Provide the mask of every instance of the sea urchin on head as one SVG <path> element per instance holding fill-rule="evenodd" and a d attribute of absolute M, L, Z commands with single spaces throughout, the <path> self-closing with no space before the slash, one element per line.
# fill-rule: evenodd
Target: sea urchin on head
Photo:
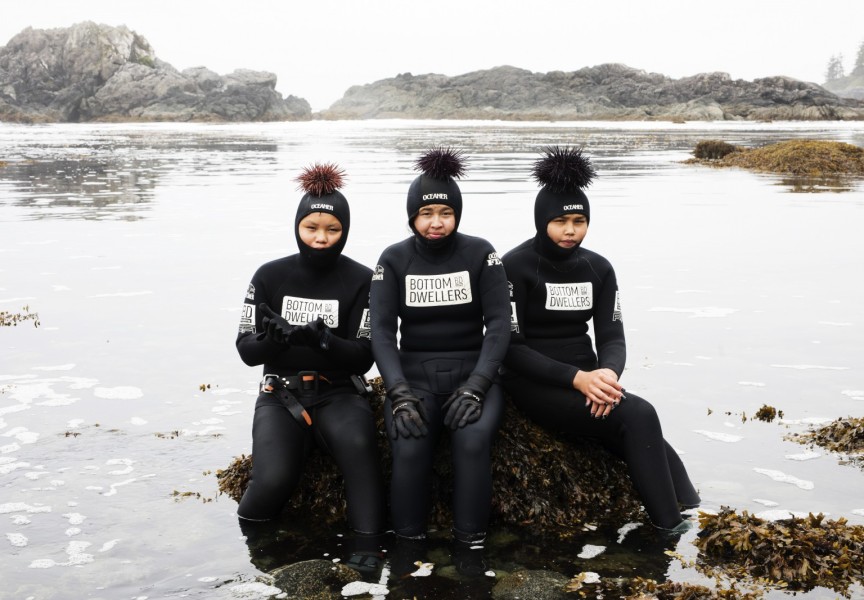
<path fill-rule="evenodd" d="M 332 163 L 317 163 L 305 168 L 301 174 L 294 180 L 300 183 L 298 189 L 317 197 L 330 194 L 342 187 L 345 179 L 345 171 Z"/>
<path fill-rule="evenodd" d="M 464 175 L 467 161 L 462 151 L 444 147 L 440 147 L 429 150 L 416 160 L 414 169 L 421 172 L 425 175 L 434 179 L 447 181 L 449 178 L 458 179 Z"/>
<path fill-rule="evenodd" d="M 587 157 L 583 156 L 581 148 L 552 146 L 543 149 L 544 156 L 533 164 L 532 174 L 533 178 L 544 187 L 555 193 L 565 193 L 588 187 L 597 173 Z"/>

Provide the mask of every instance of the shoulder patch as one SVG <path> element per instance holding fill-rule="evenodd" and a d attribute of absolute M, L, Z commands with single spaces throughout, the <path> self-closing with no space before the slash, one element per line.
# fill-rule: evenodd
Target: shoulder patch
<path fill-rule="evenodd" d="M 372 281 L 378 281 L 383 280 L 384 273 L 384 269 L 380 264 L 376 265 L 372 275 Z"/>
<path fill-rule="evenodd" d="M 497 252 L 493 252 L 488 255 L 487 260 L 487 266 L 503 265 Z"/>
<path fill-rule="evenodd" d="M 248 286 L 246 294 L 246 299 L 249 300 L 254 300 L 255 294 L 255 288 L 254 286 L 251 282 Z"/>
<path fill-rule="evenodd" d="M 621 321 L 623 324 L 622 306 L 621 308 L 620 295 L 619 297 L 620 292 L 616 290 L 615 299 L 615 303 L 613 312 L 612 317 L 613 322 L 616 321 Z"/>
<path fill-rule="evenodd" d="M 241 314 L 238 333 L 256 333 L 256 305 L 247 303 L 244 302 L 241 309 Z"/>

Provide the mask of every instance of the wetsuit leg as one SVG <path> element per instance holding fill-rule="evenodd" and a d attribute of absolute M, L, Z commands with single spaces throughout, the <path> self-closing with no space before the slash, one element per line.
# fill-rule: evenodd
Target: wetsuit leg
<path fill-rule="evenodd" d="M 661 528 L 673 528 L 682 521 L 675 487 L 659 420 L 654 406 L 629 391 L 626 399 L 605 419 L 597 419 L 591 416 L 583 395 L 577 391 L 547 386 L 518 377 L 511 377 L 504 382 L 516 405 L 533 420 L 548 429 L 582 437 L 590 437 L 596 439 L 611 452 L 625 460 L 630 477 L 653 523 Z M 683 467 L 675 463 L 678 477 L 689 482 Z"/>
<path fill-rule="evenodd" d="M 326 403 L 313 409 L 313 425 L 316 429 L 316 440 L 322 448 L 331 455 L 343 475 L 347 504 L 347 520 L 350 527 L 357 532 L 372 534 L 382 532 L 385 528 L 385 503 L 382 465 L 377 443 L 373 412 L 368 402 L 356 394 L 348 393 L 329 397 Z"/>
<path fill-rule="evenodd" d="M 417 397 L 423 400 L 427 415 L 428 434 L 420 438 L 389 437 L 393 457 L 390 495 L 391 499 L 391 515 L 393 527 L 397 535 L 405 537 L 416 537 L 426 534 L 428 517 L 431 507 L 431 477 L 435 448 L 440 435 L 443 417 L 438 403 L 430 392 L 411 386 Z M 384 404 L 385 428 L 389 435 L 392 419 L 392 408 L 389 398 Z"/>
<path fill-rule="evenodd" d="M 485 396 L 480 420 L 452 432 L 451 443 L 451 458 L 453 463 L 454 481 L 453 506 L 454 536 L 465 541 L 482 539 L 486 533 L 491 507 L 492 485 L 491 460 L 491 449 L 503 415 L 504 400 L 503 391 L 498 384 L 493 384 Z"/>
<path fill-rule="evenodd" d="M 701 503 L 701 499 L 697 491 L 693 485 L 678 454 L 668 442 L 664 442 L 666 451 L 667 462 L 669 466 L 677 500 L 679 505 L 684 508 L 693 508 L 697 506 Z"/>
<path fill-rule="evenodd" d="M 265 520 L 274 518 L 279 514 L 298 484 L 307 452 L 311 444 L 311 436 L 300 427 L 285 407 L 259 403 L 256 407 L 253 419 L 253 463 L 250 481 L 238 507 L 238 516 L 244 519 L 257 520 Z"/>

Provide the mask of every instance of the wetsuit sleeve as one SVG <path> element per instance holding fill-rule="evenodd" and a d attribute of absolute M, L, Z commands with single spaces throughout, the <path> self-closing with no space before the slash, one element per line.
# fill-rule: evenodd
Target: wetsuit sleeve
<path fill-rule="evenodd" d="M 262 329 L 262 317 L 257 308 L 260 303 L 265 301 L 265 287 L 258 270 L 253 277 L 247 291 L 241 311 L 241 317 L 235 344 L 242 360 L 247 366 L 255 366 L 263 364 L 279 352 L 280 347 L 268 340 Z"/>
<path fill-rule="evenodd" d="M 369 328 L 365 321 L 368 314 L 369 304 L 369 292 L 370 280 L 366 277 L 360 290 L 358 291 L 349 313 L 345 337 L 333 336 L 330 341 L 328 350 L 324 352 L 328 360 L 332 361 L 336 370 L 357 374 L 364 374 L 371 368 L 373 361 Z"/>
<path fill-rule="evenodd" d="M 525 312 L 527 304 L 529 286 L 533 285 L 532 281 L 520 276 L 518 269 L 505 265 L 510 280 L 512 313 L 511 320 L 511 341 L 504 362 L 506 367 L 542 383 L 572 389 L 575 376 L 580 369 L 576 366 L 555 360 L 528 346 L 521 325 L 525 323 Z"/>
<path fill-rule="evenodd" d="M 626 362 L 626 345 L 616 275 L 611 266 L 595 299 L 595 309 L 593 320 L 599 368 L 607 368 L 612 370 L 621 378 Z"/>
<path fill-rule="evenodd" d="M 477 363 L 472 371 L 472 375 L 479 375 L 491 382 L 497 379 L 498 370 L 506 354 L 510 341 L 510 310 L 507 279 L 503 265 L 490 244 L 482 257 L 483 262 L 478 279 L 478 287 L 481 293 L 481 303 L 485 330 L 484 337 Z"/>
<path fill-rule="evenodd" d="M 401 364 L 397 342 L 397 336 L 400 296 L 399 279 L 400 275 L 388 259 L 388 252 L 386 251 L 380 258 L 372 277 L 370 299 L 370 305 L 372 336 L 372 347 L 375 363 L 388 389 L 399 383 L 407 382 Z"/>

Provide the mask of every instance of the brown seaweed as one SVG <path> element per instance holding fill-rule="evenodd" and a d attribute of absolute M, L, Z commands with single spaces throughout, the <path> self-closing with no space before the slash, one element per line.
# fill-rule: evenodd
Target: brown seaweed
<path fill-rule="evenodd" d="M 581 531 L 586 523 L 611 523 L 645 519 L 640 502 L 628 477 L 624 463 L 593 443 L 556 437 L 525 418 L 508 401 L 502 426 L 493 449 L 493 519 L 505 524 L 518 525 L 538 532 L 566 537 Z M 344 518 L 345 500 L 342 477 L 332 460 L 317 451 L 311 452 L 301 485 L 288 502 L 293 510 L 307 510 L 330 524 Z M 445 436 L 437 451 L 433 468 L 432 513 L 430 521 L 434 527 L 449 529 L 452 523 L 450 500 L 452 493 L 452 470 L 449 445 Z M 249 479 L 253 457 L 244 455 L 234 459 L 227 468 L 216 472 L 219 490 L 236 501 L 241 498 Z M 379 377 L 371 381 L 374 396 L 371 400 L 378 424 L 379 445 L 385 470 L 385 477 L 389 482 L 391 454 L 383 423 L 383 386 Z"/>

